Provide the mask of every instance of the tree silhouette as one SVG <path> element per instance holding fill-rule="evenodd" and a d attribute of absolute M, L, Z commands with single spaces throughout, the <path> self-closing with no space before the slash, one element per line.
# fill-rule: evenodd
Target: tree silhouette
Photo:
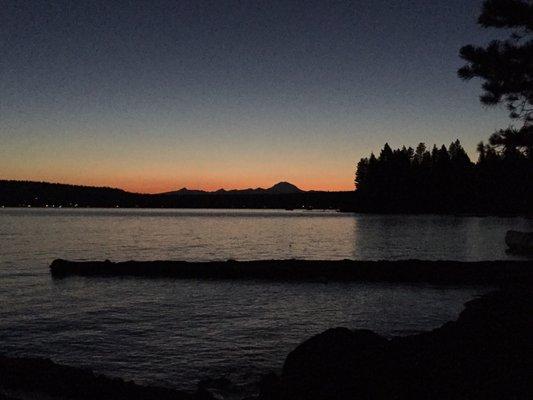
<path fill-rule="evenodd" d="M 489 141 L 491 145 L 503 148 L 508 157 L 520 150 L 527 151 L 530 160 L 533 156 L 533 2 L 529 0 L 485 0 L 478 22 L 483 28 L 497 28 L 510 29 L 511 33 L 509 38 L 505 40 L 494 40 L 486 47 L 468 45 L 461 48 L 460 56 L 468 63 L 458 70 L 458 76 L 466 81 L 476 77 L 480 78 L 484 81 L 482 85 L 483 92 L 480 98 L 481 102 L 486 105 L 494 105 L 505 103 L 509 111 L 510 118 L 522 120 L 523 125 L 519 130 L 512 127 L 499 131 L 492 135 Z"/>
<path fill-rule="evenodd" d="M 459 139 L 451 143 L 449 147 L 449 153 L 451 162 L 454 167 L 459 168 L 466 168 L 470 166 L 471 162 L 469 157 L 461 145 Z"/>
<path fill-rule="evenodd" d="M 509 157 L 519 152 L 523 152 L 529 159 L 533 158 L 533 134 L 527 129 L 515 129 L 511 127 L 504 130 L 501 130 L 491 135 L 489 139 L 489 144 L 500 150 Z"/>
<path fill-rule="evenodd" d="M 488 144 L 481 142 L 478 146 L 479 157 L 476 172 L 476 189 L 484 194 L 486 202 L 492 196 L 492 201 L 512 207 L 532 208 L 533 186 L 533 0 L 485 0 L 478 21 L 483 28 L 497 28 L 510 30 L 510 36 L 505 40 L 494 40 L 486 47 L 468 45 L 461 48 L 460 56 L 468 63 L 458 70 L 459 77 L 465 80 L 481 77 L 483 92 L 480 97 L 481 102 L 486 105 L 506 104 L 511 119 L 520 120 L 523 124 L 521 128 L 510 127 L 498 131 L 491 135 Z M 523 200 L 516 197 L 523 196 Z"/>
<path fill-rule="evenodd" d="M 497 139 L 492 135 L 490 144 L 479 143 L 478 148 L 479 157 L 477 164 L 473 164 L 458 139 L 447 147 L 434 145 L 430 153 L 423 142 L 417 145 L 416 149 L 403 147 L 394 150 L 386 143 L 377 158 L 372 154 L 367 158 L 362 158 L 357 164 L 355 180 L 357 191 L 358 211 L 383 212 L 401 212 L 476 213 L 526 213 L 531 211 L 533 168 L 527 152 L 519 150 L 514 144 L 517 139 L 508 137 L 503 134 Z"/>
<path fill-rule="evenodd" d="M 478 19 L 478 23 L 485 28 L 503 28 L 513 30 L 508 40 L 494 40 L 486 47 L 468 45 L 461 48 L 460 56 L 468 63 L 457 72 L 460 78 L 467 80 L 478 77 L 484 80 L 482 87 L 484 91 L 480 98 L 482 104 L 491 105 L 505 103 L 510 112 L 510 118 L 521 118 L 526 122 L 533 121 L 533 2 L 521 0 L 485 0 L 481 14 Z"/>

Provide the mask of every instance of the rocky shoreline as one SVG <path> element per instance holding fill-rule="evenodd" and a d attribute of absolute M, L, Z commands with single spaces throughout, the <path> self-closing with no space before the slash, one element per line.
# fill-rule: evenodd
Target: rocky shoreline
<path fill-rule="evenodd" d="M 78 400 L 101 399 L 128 400 L 132 399 L 155 400 L 200 400 L 206 398 L 200 390 L 196 395 L 165 388 L 139 385 L 119 378 L 113 378 L 95 374 L 90 370 L 57 364 L 48 359 L 36 358 L 19 358 L 0 356 L 0 400 L 51 399 L 74 399 Z"/>
<path fill-rule="evenodd" d="M 533 322 L 531 286 L 524 285 L 489 293 L 466 304 L 458 319 L 430 332 L 388 340 L 368 330 L 330 329 L 305 341 L 287 356 L 281 375 L 268 374 L 259 385 L 261 391 L 254 398 L 260 400 L 283 400 L 405 399 L 527 399 L 532 392 L 531 372 L 533 368 L 532 335 Z M 0 356 L 0 400 L 48 399 L 147 399 L 206 400 L 215 398 L 202 385 L 194 394 L 169 389 L 138 385 L 121 379 L 105 377 L 83 369 L 58 365 L 49 360 Z"/>
<path fill-rule="evenodd" d="M 430 332 L 388 340 L 370 331 L 341 328 L 330 329 L 304 342 L 288 355 L 280 378 L 271 378 L 260 400 L 319 399 L 478 399 L 529 399 L 533 389 L 531 374 L 533 370 L 532 334 L 533 330 L 533 303 L 530 288 L 522 287 L 490 293 L 466 303 L 458 319 Z"/>
<path fill-rule="evenodd" d="M 64 278 L 70 276 L 126 276 L 174 278 L 179 279 L 227 279 L 232 280 L 247 279 L 283 281 L 351 281 L 450 284 L 498 285 L 533 282 L 533 261 L 486 261 L 474 262 L 415 260 L 381 261 L 330 260 L 278 260 L 193 262 L 179 261 L 128 261 L 124 262 L 98 261 L 87 261 L 83 262 L 55 259 L 50 266 L 50 272 L 54 278 Z"/>

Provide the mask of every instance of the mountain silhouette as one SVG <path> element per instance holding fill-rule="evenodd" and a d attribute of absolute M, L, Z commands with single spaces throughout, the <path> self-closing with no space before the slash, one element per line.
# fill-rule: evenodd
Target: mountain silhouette
<path fill-rule="evenodd" d="M 288 182 L 280 182 L 269 188 L 257 188 L 239 189 L 235 189 L 229 190 L 221 189 L 214 191 L 207 191 L 190 189 L 184 188 L 174 191 L 162 193 L 162 195 L 188 195 L 211 194 L 218 194 L 222 195 L 229 194 L 283 194 L 304 193 L 305 191 L 292 184 Z"/>
<path fill-rule="evenodd" d="M 280 182 L 266 190 L 269 192 L 277 194 L 280 193 L 300 193 L 304 191 L 300 189 L 296 186 L 288 182 Z"/>
<path fill-rule="evenodd" d="M 192 190 L 184 188 L 173 192 L 157 194 L 132 193 L 119 189 L 104 187 L 94 187 L 54 183 L 29 181 L 16 181 L 0 180 L 0 208 L 7 207 L 72 207 L 169 208 L 184 208 L 269 209 L 349 209 L 356 202 L 355 191 L 337 192 L 304 191 L 287 182 L 281 182 L 269 188 L 253 188 L 241 190 L 226 190 L 222 189 L 215 191 Z"/>

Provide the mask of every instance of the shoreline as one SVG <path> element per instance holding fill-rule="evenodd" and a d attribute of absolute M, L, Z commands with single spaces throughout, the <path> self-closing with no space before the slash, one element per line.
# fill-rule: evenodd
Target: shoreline
<path fill-rule="evenodd" d="M 129 210 L 207 210 L 256 211 L 269 211 L 306 212 L 311 211 L 345 214 L 376 215 L 421 216 L 444 216 L 460 218 L 523 218 L 528 220 L 533 219 L 533 214 L 528 213 L 512 212 L 507 213 L 497 212 L 484 212 L 468 211 L 464 212 L 410 211 L 370 211 L 363 209 L 357 209 L 326 207 L 326 208 L 317 207 L 307 208 L 265 207 L 217 207 L 191 206 L 183 207 L 165 206 L 161 207 L 117 206 L 48 206 L 12 205 L 0 205 L 0 209 L 15 210 L 35 209 L 39 210 L 43 209 L 50 210 L 118 210 L 122 209 Z"/>
<path fill-rule="evenodd" d="M 136 384 L 135 382 L 96 373 L 89 369 L 59 364 L 47 358 L 21 357 L 12 357 L 0 354 L 0 400 L 51 399 L 110 399 L 125 400 L 134 399 L 157 400 L 191 400 L 202 399 L 198 396 L 200 389 L 196 394 L 188 393 L 174 389 Z"/>
<path fill-rule="evenodd" d="M 267 373 L 257 384 L 258 390 L 255 395 L 245 397 L 241 400 L 291 400 L 295 399 L 316 400 L 329 399 L 346 400 L 356 398 L 395 399 L 505 398 L 527 399 L 532 389 L 529 373 L 531 366 L 530 338 L 533 320 L 530 312 L 533 305 L 530 287 L 508 287 L 507 289 L 490 292 L 467 302 L 456 320 L 448 322 L 433 330 L 417 334 L 386 339 L 368 330 L 340 328 L 332 328 L 304 340 L 286 356 L 281 374 Z M 196 392 L 185 392 L 174 389 L 140 385 L 120 378 L 113 378 L 78 367 L 60 365 L 48 359 L 11 357 L 0 354 L 0 400 L 48 399 L 52 400 L 121 399 L 170 400 L 214 400 L 217 387 L 200 381 Z"/>
<path fill-rule="evenodd" d="M 404 260 L 390 261 L 324 260 L 299 260 L 295 259 L 240 261 L 235 260 L 200 262 L 174 261 L 126 261 L 122 262 L 100 261 L 73 261 L 57 259 L 50 264 L 50 272 L 53 278 L 58 279 L 73 276 L 90 276 L 111 277 L 126 276 L 160 278 L 222 280 L 256 280 L 294 282 L 306 281 L 317 282 L 374 282 L 411 283 L 484 285 L 529 284 L 533 283 L 533 260 L 519 261 L 509 260 L 464 262 L 459 261 Z"/>

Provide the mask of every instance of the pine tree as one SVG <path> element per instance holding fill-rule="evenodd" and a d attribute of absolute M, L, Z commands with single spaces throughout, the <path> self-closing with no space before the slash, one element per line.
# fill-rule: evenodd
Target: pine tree
<path fill-rule="evenodd" d="M 494 40 L 486 47 L 468 45 L 461 48 L 460 56 L 468 63 L 458 70 L 459 77 L 465 80 L 469 80 L 473 78 L 481 78 L 483 82 L 482 86 L 483 92 L 480 97 L 481 102 L 486 105 L 497 105 L 503 103 L 508 107 L 510 118 L 520 120 L 523 124 L 520 129 L 510 128 L 496 133 L 492 141 L 501 143 L 504 135 L 506 150 L 510 155 L 521 142 L 531 160 L 533 151 L 533 0 L 485 0 L 478 22 L 483 28 L 499 28 L 512 30 L 508 40 Z"/>

